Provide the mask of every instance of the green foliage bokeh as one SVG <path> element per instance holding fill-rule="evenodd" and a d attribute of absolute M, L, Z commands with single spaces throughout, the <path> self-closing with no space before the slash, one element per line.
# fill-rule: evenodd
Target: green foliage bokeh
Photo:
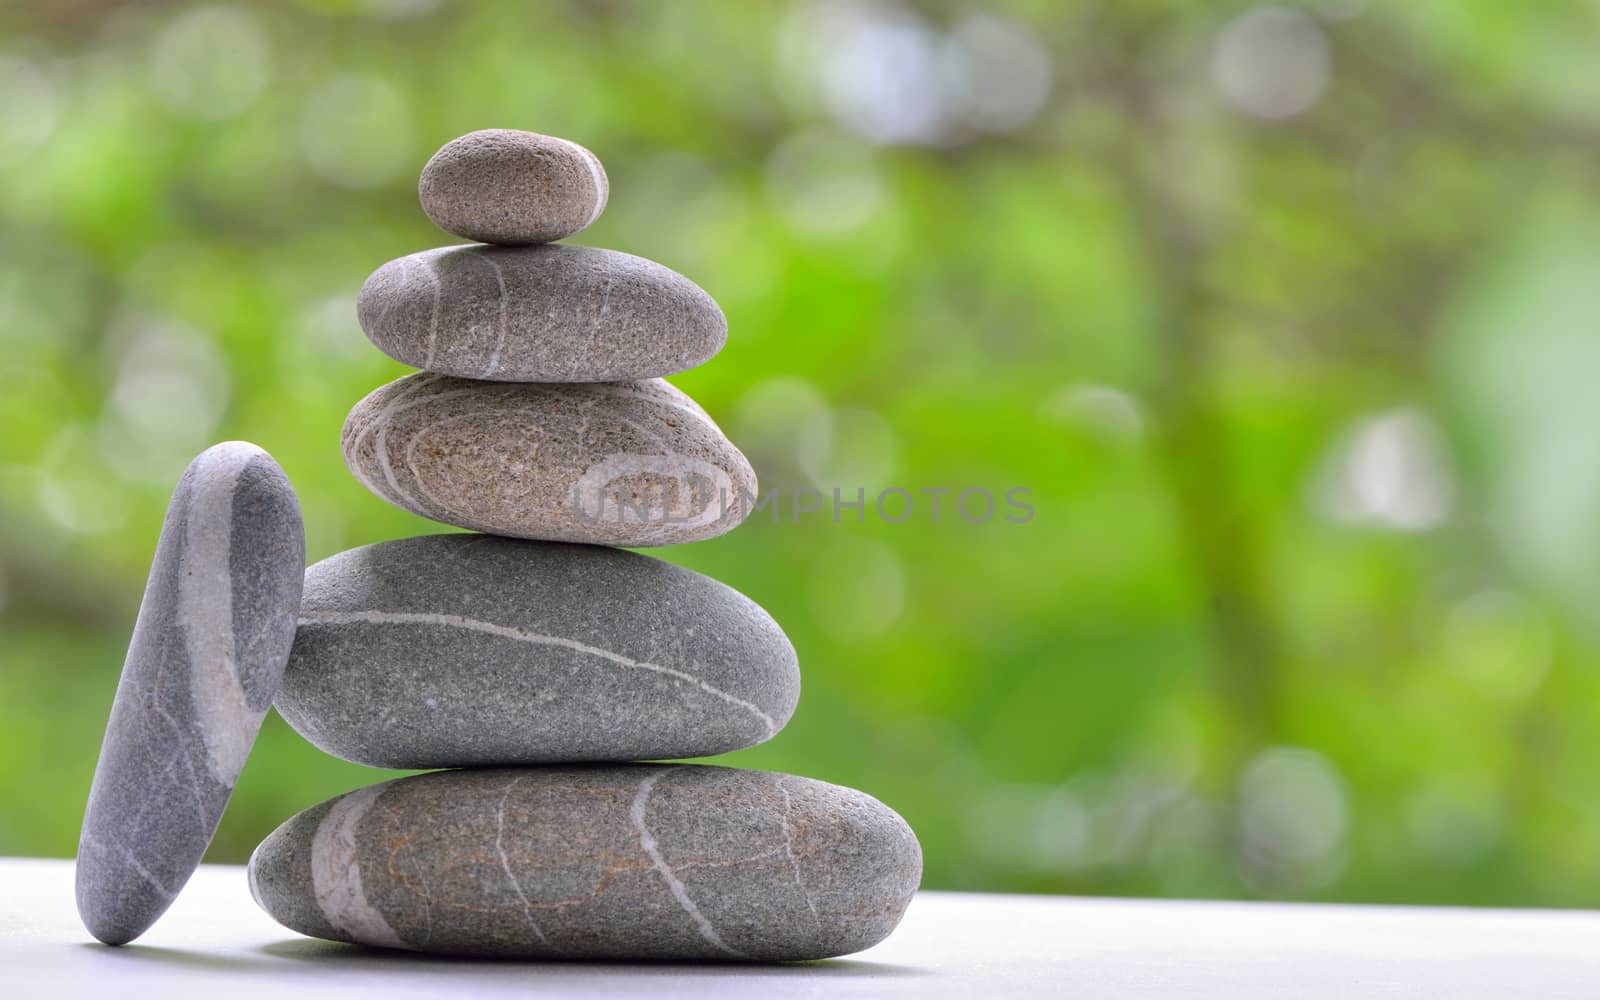
<path fill-rule="evenodd" d="M 355 0 L 212 6 L 71 1 L 0 9 L 0 568 L 0 853 L 68 856 L 170 485 L 195 451 L 228 437 L 257 441 L 283 463 L 305 507 L 309 557 L 442 528 L 384 505 L 353 481 L 338 456 L 339 425 L 355 400 L 406 370 L 371 348 L 355 323 L 354 293 L 385 259 L 450 241 L 417 208 L 415 174 L 438 144 L 477 127 L 515 127 L 562 135 L 596 150 L 611 176 L 611 206 L 577 241 L 652 257 L 692 277 L 724 305 L 732 333 L 722 355 L 672 380 L 718 418 L 769 487 L 913 492 L 912 518 L 759 515 L 731 536 L 654 553 L 719 578 L 768 607 L 800 650 L 805 692 L 796 718 L 772 743 L 724 759 L 859 786 L 898 809 L 923 838 L 928 888 L 1560 905 L 1600 902 L 1600 707 L 1600 92 L 1594 3 L 1306 4 L 1267 82 L 1325 51 L 1327 82 L 1307 109 L 1273 119 L 1229 99 L 1223 37 L 1253 11 L 1244 3 L 522 3 Z M 919 109 L 918 84 L 969 37 L 1008 39 L 1049 58 L 1049 94 L 1023 120 L 886 136 L 852 115 L 876 92 Z M 290 813 L 382 775 L 322 756 L 271 715 L 209 856 L 233 863 Z M 1031 521 L 968 523 L 950 504 L 968 488 L 1029 490 Z"/>

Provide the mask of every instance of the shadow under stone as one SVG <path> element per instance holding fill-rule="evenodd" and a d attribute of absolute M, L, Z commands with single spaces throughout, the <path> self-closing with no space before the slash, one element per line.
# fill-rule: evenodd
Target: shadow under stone
<path fill-rule="evenodd" d="M 354 967 L 400 966 L 404 965 L 501 974 L 517 968 L 534 974 L 540 969 L 577 979 L 623 976 L 709 977 L 766 975 L 803 977 L 854 978 L 916 976 L 930 974 L 926 969 L 844 958 L 797 962 L 728 962 L 685 960 L 627 960 L 541 959 L 440 955 L 297 937 L 260 946 L 260 952 L 273 958 Z"/>
<path fill-rule="evenodd" d="M 137 944 L 111 946 L 96 942 L 83 942 L 76 946 L 93 952 L 109 962 L 140 963 L 198 970 L 236 972 L 269 969 L 273 965 L 267 959 L 236 955 L 229 955 Z"/>

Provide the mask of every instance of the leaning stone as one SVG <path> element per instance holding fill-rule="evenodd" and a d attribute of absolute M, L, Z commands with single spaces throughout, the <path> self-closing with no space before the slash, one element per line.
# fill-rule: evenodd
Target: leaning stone
<path fill-rule="evenodd" d="M 244 442 L 227 442 L 202 452 L 183 474 L 170 503 L 112 709 L 88 801 L 77 855 L 76 896 L 80 914 L 90 933 L 108 945 L 132 941 L 159 918 L 200 863 L 281 678 L 293 640 L 303 581 L 304 546 L 299 506 L 286 476 L 265 451 Z"/>

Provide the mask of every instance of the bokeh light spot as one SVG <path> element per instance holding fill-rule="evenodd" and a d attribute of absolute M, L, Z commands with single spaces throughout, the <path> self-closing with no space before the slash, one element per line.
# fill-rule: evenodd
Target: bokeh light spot
<path fill-rule="evenodd" d="M 1341 523 L 1409 532 L 1433 529 L 1451 513 L 1455 492 L 1455 478 L 1439 430 L 1430 416 L 1416 408 L 1405 407 L 1363 420 L 1335 446 L 1333 457 L 1325 466 L 1318 489 L 1318 504 L 1326 515 Z"/>
<path fill-rule="evenodd" d="M 987 15 L 974 15 L 958 24 L 944 50 L 942 67 L 960 117 L 966 124 L 983 131 L 1005 131 L 1023 127 L 1037 115 L 1050 94 L 1054 68 L 1050 50 L 1026 27 L 1014 21 Z"/>
<path fill-rule="evenodd" d="M 873 411 L 852 407 L 842 407 L 833 410 L 831 444 L 825 453 L 812 449 L 801 459 L 803 468 L 811 482 L 843 491 L 847 499 L 854 498 L 856 489 L 864 489 L 869 497 L 891 482 L 900 448 L 898 433 L 885 418 Z"/>
<path fill-rule="evenodd" d="M 305 100 L 300 117 L 300 143 L 305 160 L 314 173 L 336 186 L 353 189 L 375 188 L 391 180 L 412 165 L 412 118 L 403 96 L 387 81 L 371 76 L 342 76 L 315 89 Z"/>
<path fill-rule="evenodd" d="M 211 443 L 228 405 L 230 382 L 224 358 L 212 337 L 174 322 L 138 320 L 117 362 L 116 376 L 98 432 L 100 450 L 107 463 L 129 480 L 156 483 L 168 481 L 196 453 Z"/>
<path fill-rule="evenodd" d="M 1143 437 L 1145 421 L 1143 409 L 1138 400 L 1122 390 L 1099 384 L 1080 383 L 1064 386 L 1049 396 L 1039 409 L 1044 418 L 1061 426 L 1078 428 L 1108 442 L 1123 445 L 1136 445 Z"/>
<path fill-rule="evenodd" d="M 254 101 L 269 80 L 271 57 L 269 40 L 254 15 L 240 8 L 216 6 L 195 8 L 181 13 L 159 31 L 148 55 L 151 85 L 159 101 L 178 114 L 202 120 L 220 120 L 240 113 Z"/>
<path fill-rule="evenodd" d="M 787 138 L 773 152 L 766 163 L 765 186 L 769 200 L 795 231 L 811 236 L 825 238 L 848 233 L 869 221 L 884 199 L 884 185 L 872 154 L 852 138 L 829 130 L 809 129 Z"/>
<path fill-rule="evenodd" d="M 790 61 L 809 74 L 825 108 L 844 126 L 867 140 L 881 144 L 934 144 L 948 134 L 947 87 L 941 74 L 940 35 L 921 16 L 899 5 L 830 0 L 801 7 L 786 29 L 785 46 Z"/>
<path fill-rule="evenodd" d="M 1451 610 L 1445 635 L 1445 659 L 1456 676 L 1479 693 L 1498 700 L 1512 701 L 1528 696 L 1541 685 L 1549 671 L 1554 639 L 1549 621 L 1539 608 L 1507 590 L 1489 589 L 1471 595 Z"/>
<path fill-rule="evenodd" d="M 1455 865 L 1468 864 L 1484 856 L 1499 840 L 1503 823 L 1500 804 L 1493 785 L 1484 775 L 1458 773 L 1431 780 L 1414 794 L 1407 805 L 1405 819 L 1407 833 L 1419 849 L 1433 861 Z"/>
<path fill-rule="evenodd" d="M 1258 118 L 1276 120 L 1291 118 L 1310 109 L 1323 94 L 1330 76 L 1331 52 L 1326 32 L 1314 18 L 1301 11 L 1285 7 L 1268 5 L 1252 8 L 1233 19 L 1222 29 L 1215 46 L 1212 66 L 1214 83 L 1222 97 L 1236 109 Z"/>
<path fill-rule="evenodd" d="M 363 0 L 363 9 L 368 15 L 380 20 L 389 21 L 402 21 L 420 18 L 432 14 L 440 8 L 442 0 Z"/>
<path fill-rule="evenodd" d="M 792 488 L 802 484 L 801 480 L 826 461 L 833 448 L 833 414 L 826 400 L 812 383 L 799 377 L 779 377 L 756 383 L 739 398 L 733 409 L 733 436 L 752 463 L 764 488 Z M 820 486 L 819 480 L 805 480 Z"/>
<path fill-rule="evenodd" d="M 814 562 L 809 589 L 814 621 L 822 631 L 840 643 L 851 643 L 878 638 L 892 628 L 902 615 L 906 598 L 904 570 L 899 556 L 886 545 L 872 538 L 837 542 L 822 551 Z"/>
<path fill-rule="evenodd" d="M 1247 764 L 1240 782 L 1241 876 L 1251 886 L 1267 892 L 1297 892 L 1321 886 L 1336 877 L 1343 865 L 1342 849 L 1349 822 L 1346 787 L 1336 768 L 1325 756 L 1304 748 L 1280 747 L 1264 751 Z"/>
<path fill-rule="evenodd" d="M 0 168 L 21 162 L 52 136 L 61 114 L 62 99 L 55 82 L 37 62 L 15 55 L 0 54 Z"/>

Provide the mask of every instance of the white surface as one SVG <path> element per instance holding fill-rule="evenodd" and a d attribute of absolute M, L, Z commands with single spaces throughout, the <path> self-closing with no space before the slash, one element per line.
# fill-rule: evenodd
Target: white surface
<path fill-rule="evenodd" d="M 889 941 L 852 958 L 795 966 L 532 963 L 437 959 L 314 941 L 277 926 L 251 903 L 241 867 L 202 867 L 166 916 L 137 943 L 116 950 L 92 942 L 75 917 L 70 861 L 0 860 L 0 995 L 18 998 L 77 996 L 112 998 L 204 996 L 228 1000 L 262 997 L 291 1000 L 325 996 L 495 995 L 692 995 L 698 998 L 794 996 L 1043 996 L 1105 1000 L 1127 997 L 1393 997 L 1596 998 L 1600 990 L 1600 913 L 1145 901 L 923 893 Z"/>

